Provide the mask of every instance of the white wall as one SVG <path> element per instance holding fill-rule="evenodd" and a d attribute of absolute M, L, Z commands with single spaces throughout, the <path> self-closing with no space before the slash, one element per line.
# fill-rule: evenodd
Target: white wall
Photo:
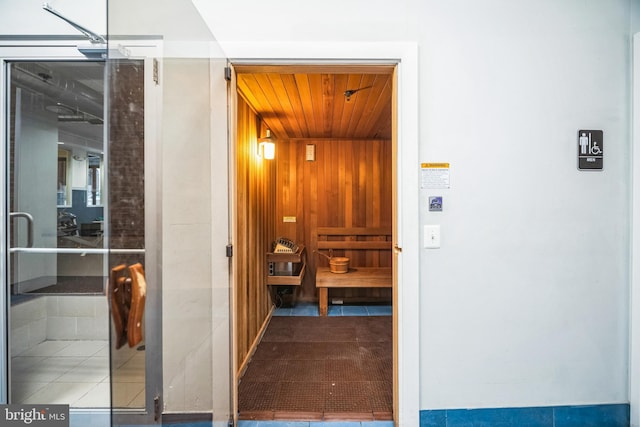
<path fill-rule="evenodd" d="M 425 24 L 421 83 L 422 151 L 424 160 L 452 162 L 452 187 L 444 195 L 444 214 L 421 213 L 424 222 L 443 224 L 443 248 L 423 253 L 422 334 L 421 370 L 423 408 L 486 407 L 627 402 L 628 339 L 630 146 L 629 121 L 629 2 L 491 2 L 480 7 L 466 2 L 432 3 L 424 15 L 433 16 Z M 581 172 L 576 169 L 576 134 L 578 129 L 603 129 L 605 137 L 605 169 L 601 172 Z"/>
<path fill-rule="evenodd" d="M 407 188 L 421 195 L 420 223 L 442 224 L 442 249 L 421 252 L 420 386 L 422 409 L 628 402 L 628 325 L 630 197 L 630 27 L 637 25 L 638 11 L 632 0 L 602 2 L 577 0 L 528 2 L 504 0 L 476 1 L 324 1 L 322 7 L 303 8 L 292 0 L 270 2 L 225 2 L 208 11 L 205 2 L 198 2 L 214 34 L 230 57 L 236 56 L 235 42 L 417 41 L 420 49 L 420 158 L 415 161 L 451 162 L 451 189 L 437 192 Z M 577 171 L 577 129 L 603 129 L 606 149 L 605 169 L 598 173 Z M 426 213 L 428 195 L 444 195 L 444 213 Z"/>
<path fill-rule="evenodd" d="M 42 6 L 45 1 L 41 0 L 26 0 L 14 1 L 4 0 L 0 5 L 0 34 L 5 35 L 55 35 L 82 36 L 80 32 L 61 19 L 44 10 Z M 97 34 L 105 35 L 107 27 L 106 13 L 107 13 L 106 0 L 51 0 L 47 2 L 54 9 L 67 18 Z"/>
<path fill-rule="evenodd" d="M 13 211 L 29 213 L 33 218 L 33 247 L 48 248 L 56 247 L 57 241 L 57 211 L 56 207 L 57 187 L 57 124 L 55 116 L 43 110 L 42 99 L 28 91 L 16 89 L 15 145 L 14 150 L 15 159 L 12 173 L 14 177 L 14 192 Z M 14 283 L 20 283 L 22 291 L 28 291 L 52 284 L 55 280 L 57 268 L 55 254 L 43 254 L 18 253 L 13 256 L 13 265 Z M 27 247 L 28 225 L 25 218 L 12 219 L 15 247 Z"/>

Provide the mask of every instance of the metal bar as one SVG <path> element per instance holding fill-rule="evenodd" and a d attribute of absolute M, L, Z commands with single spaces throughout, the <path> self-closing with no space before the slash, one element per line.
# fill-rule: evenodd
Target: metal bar
<path fill-rule="evenodd" d="M 144 254 L 146 249 L 112 249 L 90 248 L 33 248 L 15 247 L 8 250 L 12 253 L 22 253 L 55 254 L 121 254 Z"/>
<path fill-rule="evenodd" d="M 19 217 L 27 219 L 27 247 L 32 249 L 34 242 L 34 220 L 32 215 L 26 212 L 11 212 L 9 214 L 10 218 Z"/>
<path fill-rule="evenodd" d="M 47 3 L 44 3 L 41 7 L 48 12 L 49 12 L 68 23 L 75 28 L 87 36 L 92 43 L 106 44 L 105 38 L 99 35 L 80 25 L 68 18 L 64 16 L 54 9 Z"/>

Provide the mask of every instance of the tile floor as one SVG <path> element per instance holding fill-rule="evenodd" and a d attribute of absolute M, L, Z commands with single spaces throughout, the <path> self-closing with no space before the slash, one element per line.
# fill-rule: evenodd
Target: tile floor
<path fill-rule="evenodd" d="M 238 427 L 394 427 L 393 421 L 365 421 L 361 422 L 355 421 L 312 421 L 308 422 L 302 421 L 238 421 Z"/>
<path fill-rule="evenodd" d="M 351 306 L 347 305 L 329 305 L 328 310 L 328 316 L 377 316 L 392 315 L 392 305 L 375 305 L 371 306 L 361 305 L 355 305 Z M 317 304 L 307 303 L 299 303 L 291 308 L 277 308 L 274 312 L 274 316 L 318 316 L 319 314 Z"/>
<path fill-rule="evenodd" d="M 68 404 L 73 408 L 108 408 L 110 404 L 109 345 L 107 340 L 81 341 L 50 341 L 41 343 L 13 357 L 11 371 L 11 389 L 12 401 L 16 403 L 37 403 Z M 141 407 L 144 402 L 144 352 L 124 347 L 112 355 L 114 364 L 113 381 L 113 391 L 114 407 Z"/>

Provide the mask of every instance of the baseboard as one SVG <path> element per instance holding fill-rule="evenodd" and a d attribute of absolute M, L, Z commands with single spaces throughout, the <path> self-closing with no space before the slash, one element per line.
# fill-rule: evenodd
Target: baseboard
<path fill-rule="evenodd" d="M 253 341 L 248 351 L 246 356 L 240 365 L 237 372 L 236 377 L 236 384 L 238 383 L 239 379 L 243 376 L 248 364 L 256 350 L 261 340 L 272 317 L 275 309 L 275 306 L 272 305 L 270 310 L 265 319 L 257 335 Z"/>
<path fill-rule="evenodd" d="M 537 407 L 503 408 L 462 409 L 430 410 L 420 410 L 420 427 L 460 427 L 464 426 L 503 427 L 597 427 L 630 427 L 630 405 L 627 403 L 617 404 Z"/>
<path fill-rule="evenodd" d="M 212 422 L 213 416 L 211 412 L 194 412 L 190 413 L 162 413 L 162 424 L 185 424 L 199 422 Z"/>

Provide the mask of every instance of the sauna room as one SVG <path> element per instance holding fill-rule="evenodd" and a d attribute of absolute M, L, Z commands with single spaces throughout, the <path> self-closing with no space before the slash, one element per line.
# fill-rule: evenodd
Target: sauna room
<path fill-rule="evenodd" d="M 234 258 L 238 401 L 239 419 L 354 420 L 391 420 L 393 416 L 393 276 L 394 136 L 393 103 L 394 67 L 390 65 L 311 66 L 307 65 L 235 65 L 238 92 L 235 159 L 236 201 Z"/>

